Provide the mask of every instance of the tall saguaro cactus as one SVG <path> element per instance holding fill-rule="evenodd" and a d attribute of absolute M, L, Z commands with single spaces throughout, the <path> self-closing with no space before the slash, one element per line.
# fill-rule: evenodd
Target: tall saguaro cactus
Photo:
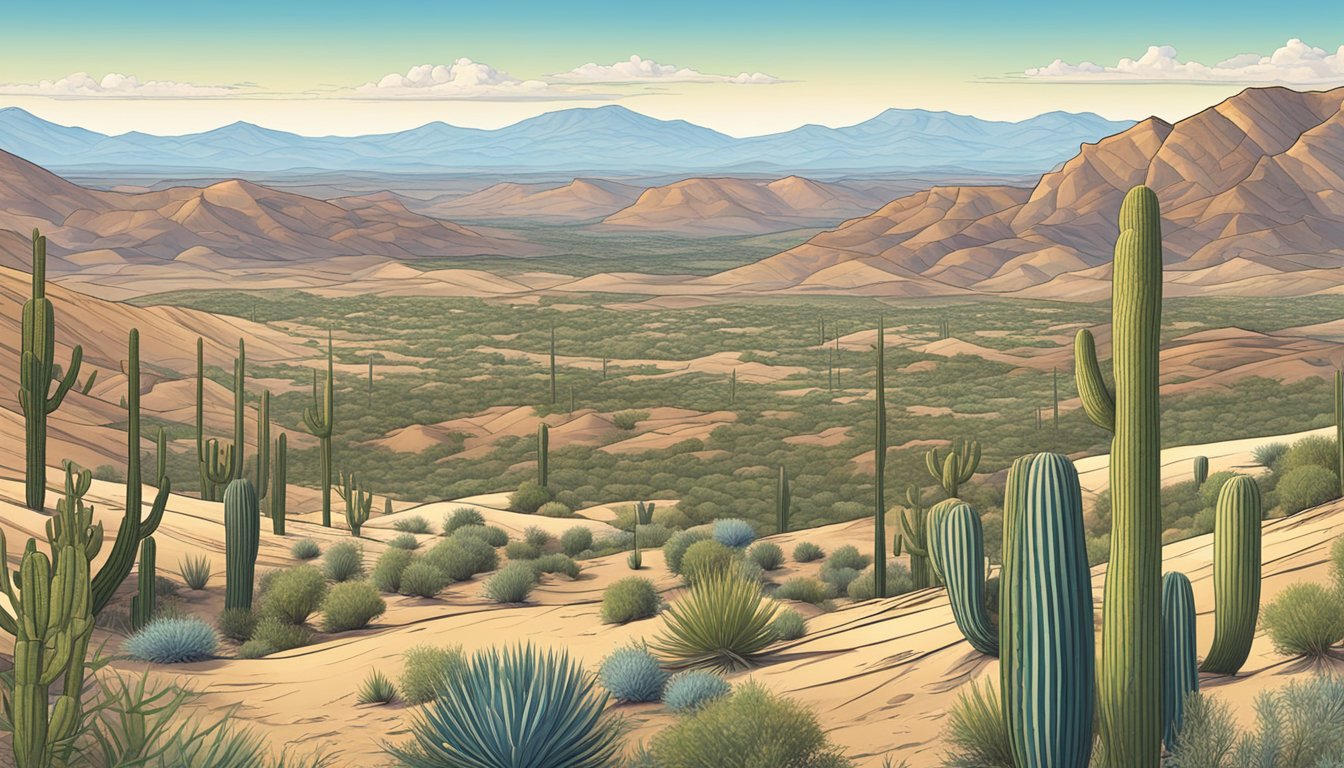
<path fill-rule="evenodd" d="M 260 503 L 265 510 L 268 495 L 271 467 L 270 409 L 270 390 L 263 390 L 258 409 L 256 432 L 257 457 L 255 463 L 255 475 L 253 480 L 257 490 Z"/>
<path fill-rule="evenodd" d="M 781 465 L 779 470 L 776 493 L 776 511 L 777 533 L 788 533 L 791 513 L 791 488 L 786 468 Z"/>
<path fill-rule="evenodd" d="M 82 361 L 82 345 L 73 347 L 70 363 L 62 377 L 56 372 L 54 306 L 45 293 L 46 239 L 34 228 L 32 235 L 32 294 L 22 308 L 22 331 L 18 397 L 25 419 L 26 456 L 25 473 L 25 490 L 26 504 L 29 509 L 40 511 L 44 508 L 46 488 L 46 448 L 48 416 L 57 410 L 77 380 Z M 53 379 L 57 385 L 52 392 Z"/>
<path fill-rule="evenodd" d="M 1337 465 L 1337 472 L 1340 478 L 1339 493 L 1344 497 L 1344 371 L 1336 370 L 1334 380 L 1334 401 Z"/>
<path fill-rule="evenodd" d="M 1163 653 L 1162 706 L 1163 740 L 1169 750 L 1174 751 L 1182 725 L 1186 697 L 1200 688 L 1196 658 L 1195 606 L 1191 583 L 1183 573 L 1171 572 L 1163 575 L 1162 590 Z"/>
<path fill-rule="evenodd" d="M 242 608 L 250 609 L 252 604 L 256 561 L 259 547 L 260 518 L 256 492 L 250 480 L 241 479 L 230 482 L 224 493 L 226 568 L 226 609 Z"/>
<path fill-rule="evenodd" d="M 884 318 L 880 318 L 877 335 L 876 354 L 874 474 L 874 540 L 873 549 L 874 597 L 881 598 L 887 597 L 886 560 L 887 562 L 885 519 L 886 512 L 885 493 L 885 474 L 887 446 L 887 419 L 885 393 L 885 366 L 884 362 L 885 336 Z"/>
<path fill-rule="evenodd" d="M 245 405 L 245 378 L 246 356 L 244 340 L 240 338 L 238 342 L 238 356 L 234 364 L 234 430 L 235 462 L 233 475 L 232 479 L 241 479 L 244 475 L 245 444 L 244 427 Z"/>
<path fill-rule="evenodd" d="M 549 475 L 549 427 L 544 421 L 538 424 L 536 440 L 537 464 L 537 483 L 543 489 L 548 487 Z"/>
<path fill-rule="evenodd" d="M 281 433 L 275 441 L 274 447 L 275 459 L 269 482 L 271 487 L 267 496 L 274 535 L 284 536 L 285 532 L 285 526 L 287 513 L 287 438 L 285 433 Z"/>
<path fill-rule="evenodd" d="M 359 483 L 354 472 L 346 474 L 343 470 L 340 474 L 340 482 L 337 488 L 337 492 L 345 504 L 345 517 L 352 536 L 358 537 L 362 526 L 369 518 L 371 514 L 373 496 L 372 492 L 364 490 Z"/>
<path fill-rule="evenodd" d="M 1101 742 L 1108 765 L 1157 768 L 1161 757 L 1162 713 L 1155 704 L 1161 696 L 1161 537 L 1159 466 L 1160 437 L 1158 376 L 1162 288 L 1162 246 L 1159 204 L 1153 191 L 1141 185 L 1130 190 L 1121 207 L 1113 267 L 1112 316 L 1114 395 L 1105 387 L 1090 331 L 1080 330 L 1075 343 L 1077 385 L 1086 414 L 1099 426 L 1112 432 L 1109 473 L 1112 498 L 1111 547 L 1103 608 L 1102 655 L 1098 682 Z"/>
<path fill-rule="evenodd" d="M 931 449 L 925 454 L 927 470 L 932 477 L 939 482 L 948 496 L 954 498 L 958 496 L 959 488 L 972 477 L 979 464 L 981 456 L 980 444 L 974 440 L 962 440 L 953 442 L 945 456 L 936 448 Z"/>
<path fill-rule="evenodd" d="M 928 534 L 927 517 L 928 511 L 924 504 L 921 490 L 915 486 L 909 486 L 906 491 L 907 509 L 897 509 L 897 520 L 899 528 L 893 549 L 894 555 L 900 555 L 902 548 L 909 553 L 910 572 L 913 589 L 923 589 L 934 585 L 928 557 Z"/>
<path fill-rule="evenodd" d="M 156 607 L 156 543 L 154 537 L 147 537 L 141 544 L 137 583 L 139 591 L 132 598 L 130 615 L 133 630 L 139 630 L 151 621 Z"/>
<path fill-rule="evenodd" d="M 322 507 L 322 526 L 331 528 L 332 458 L 332 439 L 335 403 L 334 398 L 334 369 L 331 332 L 328 332 L 327 371 L 322 395 L 319 399 L 316 370 L 313 374 L 312 405 L 304 409 L 303 418 L 308 431 L 319 439 L 319 466 Z"/>
<path fill-rule="evenodd" d="M 1201 667 L 1202 671 L 1233 675 L 1237 673 L 1249 655 L 1259 611 L 1262 557 L 1261 546 L 1262 529 L 1261 525 L 1262 511 L 1259 487 L 1253 478 L 1239 475 L 1228 480 L 1221 489 L 1216 507 L 1214 538 L 1214 563 L 1215 633 L 1212 646 Z"/>
<path fill-rule="evenodd" d="M 558 399 L 557 390 L 556 351 L 556 340 L 554 323 L 550 328 L 549 369 L 549 379 L 550 401 L 552 405 L 556 404 Z"/>
<path fill-rule="evenodd" d="M 1052 369 L 1052 428 L 1057 430 L 1059 426 L 1059 396 L 1058 373 L 1058 367 Z"/>

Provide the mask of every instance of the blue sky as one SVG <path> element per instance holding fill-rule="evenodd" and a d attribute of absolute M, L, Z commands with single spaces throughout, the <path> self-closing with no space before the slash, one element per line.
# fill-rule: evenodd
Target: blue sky
<path fill-rule="evenodd" d="M 805 122 L 850 124 L 892 106 L 943 109 L 1001 119 L 1018 119 L 1053 109 L 1097 112 L 1109 117 L 1182 117 L 1251 84 L 1283 81 L 1311 89 L 1344 83 L 1344 11 L 1337 2 L 1221 3 L 786 2 L 566 3 L 325 2 L 103 3 L 64 1 L 59 17 L 33 3 L 5 9 L 7 37 L 0 64 L 0 104 L 16 104 L 49 118 L 112 132 L 133 129 L 181 133 L 243 119 L 306 133 L 398 129 L 437 119 L 486 128 L 562 107 L 617 102 L 654 116 L 683 118 L 740 135 L 787 129 Z M 1269 58 L 1293 39 L 1302 39 L 1309 68 L 1217 67 L 1240 53 Z M 629 83 L 630 56 L 660 74 Z M 1218 71 L 1191 76 L 1190 62 Z M 1158 51 L 1143 64 L 1149 46 L 1172 46 Z M 87 73 L 88 81 L 69 81 L 72 73 Z M 1121 66 L 1125 57 L 1139 61 L 1136 69 Z M 130 76 L 104 82 L 109 73 Z"/>

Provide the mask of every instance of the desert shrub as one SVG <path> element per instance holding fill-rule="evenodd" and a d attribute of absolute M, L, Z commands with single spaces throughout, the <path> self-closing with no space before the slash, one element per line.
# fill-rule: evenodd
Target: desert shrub
<path fill-rule="evenodd" d="M 241 644 L 237 651 L 237 658 L 242 659 L 255 659 L 264 657 L 276 651 L 264 642 L 252 639 Z"/>
<path fill-rule="evenodd" d="M 1339 593 L 1314 583 L 1296 583 L 1288 587 L 1262 610 L 1261 624 L 1279 653 L 1291 656 L 1323 657 L 1329 653 L 1332 647 L 1344 640 L 1344 604 Z"/>
<path fill-rule="evenodd" d="M 570 556 L 576 556 L 591 547 L 593 542 L 593 534 L 589 528 L 582 526 L 575 526 L 566 530 L 560 537 L 560 544 L 563 551 Z"/>
<path fill-rule="evenodd" d="M 263 655 L 305 646 L 311 642 L 313 633 L 307 626 L 286 623 L 278 620 L 273 617 L 266 617 L 259 622 L 249 644 L 255 643 L 262 647 L 269 649 Z"/>
<path fill-rule="evenodd" d="M 649 416 L 649 412 L 640 410 L 625 410 L 612 414 L 612 420 L 613 424 L 622 430 L 628 431 L 634 429 L 640 421 L 646 420 Z"/>
<path fill-rule="evenodd" d="M 460 672 L 465 665 L 465 658 L 460 648 L 420 645 L 408 649 L 403 655 L 403 671 L 399 681 L 401 696 L 410 704 L 421 704 L 434 698 L 452 676 Z"/>
<path fill-rule="evenodd" d="M 638 526 L 638 542 L 641 548 L 651 549 L 660 548 L 670 539 L 674 532 L 665 526 L 655 523 Z"/>
<path fill-rule="evenodd" d="M 401 549 L 391 548 L 384 551 L 380 556 L 370 574 L 371 581 L 379 591 L 391 593 L 399 591 L 401 582 L 404 572 L 416 559 L 411 552 Z"/>
<path fill-rule="evenodd" d="M 393 529 L 402 533 L 415 534 L 426 534 L 431 533 L 431 526 L 428 520 L 424 516 L 417 515 L 411 517 L 399 519 L 393 523 Z"/>
<path fill-rule="evenodd" d="M 541 574 L 562 574 L 572 579 L 578 578 L 582 568 L 573 558 L 561 553 L 554 553 L 541 556 L 529 563 L 535 571 Z"/>
<path fill-rule="evenodd" d="M 664 560 L 671 573 L 682 574 L 682 559 L 686 551 L 694 544 L 701 541 L 709 540 L 711 536 L 706 530 L 690 530 L 674 533 L 663 546 Z"/>
<path fill-rule="evenodd" d="M 436 597 L 444 588 L 447 584 L 448 580 L 444 573 L 430 564 L 423 562 L 413 562 L 400 575 L 397 591 L 402 595 L 429 598 Z"/>
<path fill-rule="evenodd" d="M 415 768 L 441 768 L 445 766 L 495 766 L 528 765 L 573 768 L 605 768 L 619 763 L 621 727 L 605 711 L 609 696 L 596 690 L 593 677 L 562 653 L 542 652 L 528 646 L 501 651 L 492 649 L 475 654 L 460 673 L 451 676 L 432 704 L 413 714 L 410 722 L 411 742 L 387 748 L 402 764 Z M 526 755 L 529 762 L 519 763 L 519 755 Z"/>
<path fill-rule="evenodd" d="M 664 685 L 662 703 L 671 710 L 677 712 L 688 712 L 696 710 L 708 703 L 730 693 L 732 689 L 730 684 L 720 674 L 706 670 L 686 670 L 670 677 Z"/>
<path fill-rule="evenodd" d="M 358 690 L 356 699 L 358 704 L 387 704 L 392 702 L 396 699 L 397 691 L 393 682 L 379 670 L 373 670 L 365 679 Z"/>
<path fill-rule="evenodd" d="M 913 586 L 910 572 L 904 565 L 896 561 L 888 561 L 886 573 L 887 596 L 893 596 L 903 594 L 912 590 Z M 847 594 L 852 600 L 861 601 L 873 599 L 875 595 L 875 567 L 868 567 L 846 586 Z"/>
<path fill-rule="evenodd" d="M 386 610 L 386 603 L 370 583 L 362 581 L 354 581 L 338 584 L 331 589 L 322 603 L 321 609 L 323 614 L 322 627 L 325 632 L 339 632 L 365 628 L 374 619 Z"/>
<path fill-rule="evenodd" d="M 409 533 L 405 533 L 397 536 L 387 542 L 389 547 L 396 549 L 407 550 L 417 550 L 421 545 L 418 539 L 415 535 Z"/>
<path fill-rule="evenodd" d="M 211 564 L 209 559 L 203 555 L 197 556 L 188 555 L 180 563 L 179 571 L 185 584 L 192 590 L 198 591 L 205 589 L 211 575 Z"/>
<path fill-rule="evenodd" d="M 772 625 L 772 630 L 776 639 L 780 641 L 789 641 L 801 638 L 806 633 L 806 620 L 799 612 L 790 608 L 780 609 Z"/>
<path fill-rule="evenodd" d="M 852 545 L 844 545 L 835 549 L 826 560 L 826 566 L 833 569 L 849 568 L 859 572 L 871 564 L 871 558 L 859 552 L 857 548 Z"/>
<path fill-rule="evenodd" d="M 762 600 L 759 585 L 731 572 L 698 580 L 688 594 L 665 611 L 665 630 L 653 648 L 676 666 L 738 669 L 750 666 L 765 652 L 774 639 L 770 627 L 777 609 Z"/>
<path fill-rule="evenodd" d="M 540 549 L 549 544 L 554 538 L 548 531 L 536 526 L 530 526 L 525 529 L 523 540 L 527 543 Z"/>
<path fill-rule="evenodd" d="M 1237 725 L 1228 706 L 1220 700 L 1207 694 L 1193 693 L 1187 698 L 1182 728 L 1170 761 L 1171 768 L 1243 768 L 1247 766 L 1273 766 L 1277 768 L 1328 768 L 1340 765 L 1339 759 L 1344 753 L 1344 679 L 1334 675 L 1323 675 L 1294 681 L 1279 690 L 1261 692 L 1255 703 L 1255 728 L 1247 730 Z"/>
<path fill-rule="evenodd" d="M 739 549 L 749 546 L 756 538 L 756 532 L 752 525 L 745 520 L 733 518 L 716 520 L 713 525 L 713 539 L 726 546 Z"/>
<path fill-rule="evenodd" d="M 752 546 L 748 553 L 749 558 L 765 571 L 777 570 L 783 563 L 783 553 L 781 548 L 772 542 L 761 541 Z"/>
<path fill-rule="evenodd" d="M 681 562 L 681 573 L 687 582 L 691 584 L 717 574 L 721 574 L 734 567 L 738 560 L 736 551 L 715 540 L 711 539 L 694 543 L 686 551 Z"/>
<path fill-rule="evenodd" d="M 821 559 L 826 555 L 821 547 L 811 542 L 804 541 L 797 544 L 793 551 L 793 558 L 796 562 L 801 563 L 813 562 Z"/>
<path fill-rule="evenodd" d="M 514 511 L 529 514 L 537 512 L 543 505 L 552 500 L 552 495 L 548 489 L 542 487 L 533 481 L 524 481 L 509 498 L 509 508 Z"/>
<path fill-rule="evenodd" d="M 483 526 L 471 525 L 461 527 L 454 532 L 453 536 L 459 538 L 471 536 L 478 539 L 493 548 L 505 547 L 509 540 L 507 532 L 496 526 Z"/>
<path fill-rule="evenodd" d="M 1278 468 L 1281 473 L 1285 474 L 1299 468 L 1309 466 L 1319 467 L 1337 475 L 1338 456 L 1336 452 L 1336 442 L 1334 438 L 1320 435 L 1310 435 L 1293 443 L 1283 456 Z"/>
<path fill-rule="evenodd" d="M 989 682 L 984 685 L 974 681 L 964 688 L 951 708 L 944 736 L 950 748 L 944 764 L 950 768 L 1014 768 L 1010 735 L 1000 707 L 998 691 Z"/>
<path fill-rule="evenodd" d="M 465 581 L 471 579 L 476 574 L 492 570 L 498 566 L 498 556 L 495 550 L 479 538 L 454 536 L 437 544 L 422 556 L 423 561 L 439 569 L 452 581 Z"/>
<path fill-rule="evenodd" d="M 1237 476 L 1237 472 L 1222 471 L 1211 474 L 1197 490 L 1201 507 L 1208 508 L 1215 507 L 1222 488 L 1230 479 Z"/>
<path fill-rule="evenodd" d="M 361 546 L 351 542 L 341 542 L 330 547 L 323 558 L 323 569 L 328 579 L 337 582 L 342 582 L 364 576 L 363 551 Z"/>
<path fill-rule="evenodd" d="M 655 587 L 649 580 L 639 577 L 626 577 L 610 584 L 603 593 L 601 612 L 602 622 L 610 624 L 622 624 L 656 615 L 659 604 L 659 598 Z"/>
<path fill-rule="evenodd" d="M 776 695 L 758 683 L 748 682 L 729 695 L 718 697 L 658 733 L 651 742 L 650 753 L 657 765 L 681 768 L 771 768 L 777 766 L 796 768 L 843 768 L 852 765 L 828 739 L 814 714 L 798 702 Z"/>
<path fill-rule="evenodd" d="M 123 651 L 136 660 L 161 664 L 184 663 L 204 660 L 212 657 L 217 649 L 218 641 L 213 628 L 198 618 L 161 618 L 153 620 L 128 638 L 123 645 Z"/>
<path fill-rule="evenodd" d="M 599 667 L 598 675 L 602 684 L 619 703 L 638 703 L 656 701 L 662 697 L 663 688 L 667 680 L 667 673 L 663 670 L 658 661 L 647 649 L 640 645 L 617 649 L 604 658 Z"/>
<path fill-rule="evenodd" d="M 306 622 L 309 616 L 318 609 L 326 593 L 327 585 L 321 572 L 315 566 L 302 565 L 277 571 L 261 601 L 259 613 L 262 619 L 272 618 L 285 623 L 298 625 Z M 337 549 L 333 547 L 328 554 Z"/>
<path fill-rule="evenodd" d="M 817 605 L 824 603 L 828 597 L 829 591 L 825 584 L 814 578 L 802 576 L 796 576 L 788 579 L 778 586 L 773 594 L 774 598 L 778 600 L 792 600 Z"/>
<path fill-rule="evenodd" d="M 1253 450 L 1253 457 L 1256 464 L 1266 468 L 1272 468 L 1283 455 L 1287 453 L 1289 447 L 1286 443 L 1277 442 L 1273 443 L 1269 443 L 1258 446 Z"/>
<path fill-rule="evenodd" d="M 251 639 L 256 627 L 258 619 L 254 611 L 247 608 L 233 608 L 223 610 L 217 618 L 216 626 L 221 634 L 228 639 L 240 642 L 244 642 Z"/>
<path fill-rule="evenodd" d="M 1281 477 L 1276 487 L 1276 492 L 1279 505 L 1285 513 L 1291 515 L 1306 509 L 1317 506 L 1338 497 L 1339 492 L 1337 475 L 1331 471 L 1315 465 L 1304 465 L 1289 470 Z"/>
<path fill-rule="evenodd" d="M 827 563 L 819 572 L 820 579 L 824 582 L 830 596 L 841 596 L 847 594 L 849 585 L 858 578 L 860 571 L 850 567 L 833 567 Z"/>
<path fill-rule="evenodd" d="M 505 549 L 505 553 L 510 561 L 527 560 L 533 560 L 541 556 L 541 550 L 537 546 L 525 541 L 509 542 Z"/>
<path fill-rule="evenodd" d="M 484 586 L 484 594 L 493 601 L 499 603 L 523 603 L 536 583 L 537 573 L 529 564 L 521 563 L 510 563 L 487 579 Z"/>
<path fill-rule="evenodd" d="M 485 525 L 484 516 L 476 509 L 469 507 L 458 507 L 445 516 L 443 524 L 443 535 L 447 536 L 452 534 L 460 528 L 471 525 Z"/>
<path fill-rule="evenodd" d="M 547 517 L 556 518 L 571 518 L 575 517 L 573 510 L 565 504 L 558 501 L 550 501 L 540 506 L 536 511 L 536 514 Z"/>
<path fill-rule="evenodd" d="M 318 557 L 321 553 L 320 546 L 313 539 L 302 539 L 295 542 L 291 548 L 291 554 L 296 558 L 302 560 L 310 560 Z"/>

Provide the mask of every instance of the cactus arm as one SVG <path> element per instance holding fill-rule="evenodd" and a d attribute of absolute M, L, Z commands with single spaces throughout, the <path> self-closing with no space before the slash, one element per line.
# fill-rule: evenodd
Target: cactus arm
<path fill-rule="evenodd" d="M 73 348 L 70 366 L 58 383 L 56 390 L 47 401 L 46 409 L 49 414 L 57 410 L 63 402 L 67 394 L 75 384 L 82 362 L 82 345 L 77 345 Z"/>
<path fill-rule="evenodd" d="M 984 603 L 985 569 L 982 527 L 978 516 L 968 504 L 958 501 L 938 520 L 938 527 L 931 534 L 940 541 L 938 548 L 942 573 L 947 585 L 948 595 L 955 621 L 968 643 L 981 654 L 998 656 L 999 640 L 991 625 Z"/>
<path fill-rule="evenodd" d="M 1092 422 L 1105 430 L 1113 432 L 1115 428 L 1115 414 L 1116 406 L 1114 397 L 1106 385 L 1097 359 L 1094 338 L 1089 330 L 1079 330 L 1075 338 L 1075 380 L 1083 408 Z"/>
<path fill-rule="evenodd" d="M 900 527 L 896 541 L 900 542 L 910 554 L 920 557 L 928 557 L 927 548 L 919 544 L 919 538 L 914 531 L 907 517 L 908 515 L 913 514 L 913 510 L 899 509 L 898 507 L 896 516 Z M 894 554 L 899 555 L 899 550 Z"/>
<path fill-rule="evenodd" d="M 926 468 L 928 472 L 934 479 L 940 483 L 942 482 L 942 461 L 936 448 L 931 448 L 925 455 Z"/>

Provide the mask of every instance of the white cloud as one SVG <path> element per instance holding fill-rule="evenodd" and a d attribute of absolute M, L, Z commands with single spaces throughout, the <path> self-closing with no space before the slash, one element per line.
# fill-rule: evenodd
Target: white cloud
<path fill-rule="evenodd" d="M 1145 54 L 1137 59 L 1125 58 L 1112 66 L 1104 66 L 1086 61 L 1073 65 L 1058 59 L 1046 66 L 1027 69 L 1023 74 L 1029 79 L 1068 82 L 1134 82 L 1167 81 L 1202 83 L 1211 82 L 1250 84 L 1263 83 L 1279 83 L 1305 85 L 1344 83 L 1344 45 L 1332 52 L 1308 45 L 1295 37 L 1269 55 L 1243 53 L 1212 65 L 1191 61 L 1181 61 L 1173 46 L 1150 46 Z"/>
<path fill-rule="evenodd" d="M 564 98 L 563 94 L 553 93 L 547 83 L 537 80 L 522 80 L 485 64 L 466 58 L 460 58 L 451 65 L 434 65 L 426 64 L 413 67 L 405 74 L 394 73 L 386 75 L 377 81 L 363 84 L 353 89 L 351 95 L 355 98 L 400 99 L 513 99 Z"/>
<path fill-rule="evenodd" d="M 777 78 L 760 72 L 752 73 L 743 72 L 737 75 L 721 75 L 704 73 L 693 69 L 664 64 L 633 55 L 626 61 L 619 61 L 610 65 L 602 65 L 591 62 L 566 72 L 553 75 L 549 78 L 554 82 L 577 83 L 701 83 L 768 84 L 780 82 Z"/>
<path fill-rule="evenodd" d="M 99 80 L 85 72 L 78 72 L 56 80 L 43 80 L 37 83 L 0 83 L 0 94 L 10 95 L 43 96 L 58 98 L 106 98 L 183 99 L 223 97 L 237 94 L 240 89 L 236 86 L 199 85 L 165 80 L 152 80 L 142 81 L 133 75 L 110 73 Z"/>

